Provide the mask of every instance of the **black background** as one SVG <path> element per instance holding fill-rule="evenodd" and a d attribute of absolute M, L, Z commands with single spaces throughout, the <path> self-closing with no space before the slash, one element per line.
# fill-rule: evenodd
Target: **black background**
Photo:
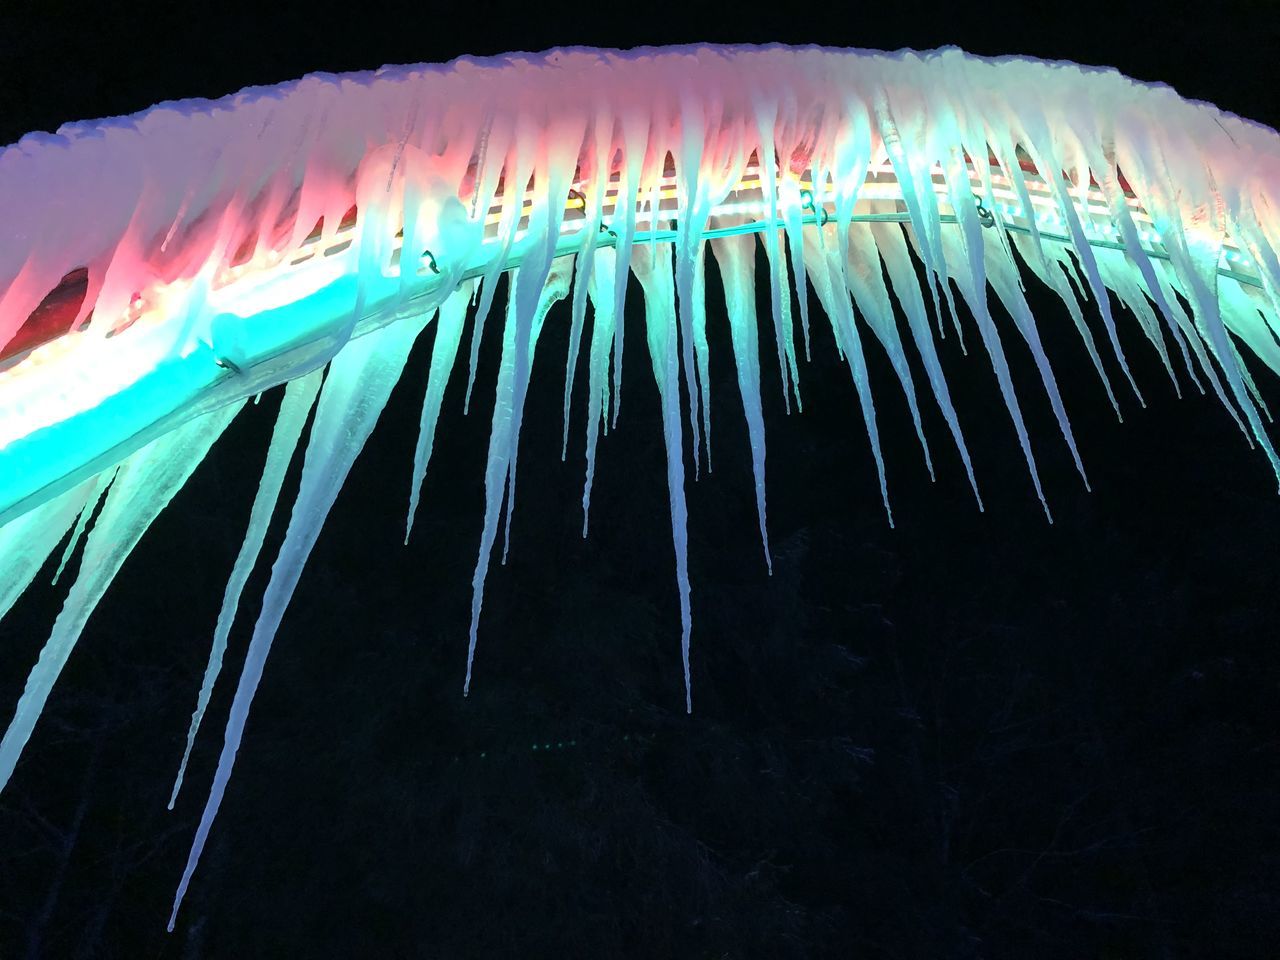
<path fill-rule="evenodd" d="M 265 570 L 255 573 L 178 809 L 164 810 L 222 594 L 261 468 L 278 392 L 243 413 L 133 555 L 87 628 L 0 803 L 0 957 L 555 957 L 1234 958 L 1275 956 L 1280 937 L 1277 537 L 1280 513 L 1274 476 L 1214 399 L 1174 392 L 1129 316 L 1121 338 L 1149 405 L 1142 411 L 1107 358 L 1127 419 L 1117 424 L 1062 306 L 1031 280 L 1028 286 L 1095 492 L 1083 491 L 1024 347 L 1006 316 L 998 315 L 1056 523 L 1044 522 L 986 358 L 947 339 L 941 350 L 988 510 L 979 515 L 936 406 L 921 397 L 940 477 L 930 484 L 886 356 L 865 336 L 898 528 L 886 526 L 854 390 L 822 320 L 802 375 L 804 414 L 784 415 L 772 347 L 762 344 L 774 577 L 765 577 L 757 539 L 748 451 L 717 280 L 709 277 L 714 474 L 689 485 L 695 714 L 685 717 L 660 418 L 637 313 L 629 312 L 623 420 L 601 446 L 590 540 L 579 538 L 586 370 L 579 371 L 567 463 L 558 458 L 568 305 L 552 313 L 540 344 L 526 420 L 510 563 L 491 572 L 471 698 L 460 696 L 498 342 L 485 339 L 472 414 L 460 415 L 465 363 L 451 380 L 413 543 L 399 544 L 432 329 L 427 331 L 322 535 L 269 660 L 232 781 L 174 935 L 163 928 L 209 780 Z M 846 5 L 507 5 L 432 2 L 229 10 L 214 2 L 123 12 L 109 4 L 7 3 L 0 14 L 0 137 L 300 75 L 572 44 L 619 46 L 709 40 L 926 48 L 951 43 L 981 54 L 1019 53 L 1108 65 L 1276 126 L 1277 14 L 1262 0 L 1187 7 L 1054 4 Z M 45 572 L 0 628 L 0 704 L 13 705 L 62 599 Z M 1252 364 L 1273 409 L 1280 409 L 1274 375 Z"/>

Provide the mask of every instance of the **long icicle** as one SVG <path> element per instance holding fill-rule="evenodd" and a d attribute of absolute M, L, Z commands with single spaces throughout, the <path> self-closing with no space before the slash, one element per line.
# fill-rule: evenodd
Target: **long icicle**
<path fill-rule="evenodd" d="M 436 331 L 426 389 L 420 418 L 418 439 L 416 444 L 404 543 L 408 544 L 415 519 L 422 487 L 432 454 L 436 427 L 444 396 L 456 359 L 467 309 L 477 281 L 465 281 L 441 306 L 436 321 Z"/>
<path fill-rule="evenodd" d="M 908 321 L 908 326 L 925 367 L 937 404 L 947 423 L 963 463 L 980 512 L 983 506 L 972 464 L 928 322 L 927 309 L 917 281 L 901 226 L 895 223 L 872 223 L 872 230 L 893 291 Z"/>
<path fill-rule="evenodd" d="M 583 538 L 587 536 L 590 511 L 591 490 L 594 478 L 598 440 L 602 430 L 607 428 L 609 420 L 609 366 L 617 319 L 614 315 L 615 250 L 602 248 L 594 253 L 595 264 L 589 275 L 588 289 L 593 311 L 592 331 L 589 360 L 588 414 L 586 424 L 586 470 L 582 497 L 583 517 Z"/>
<path fill-rule="evenodd" d="M 684 678 L 686 711 L 692 711 L 690 663 L 691 605 L 688 560 L 687 508 L 684 488 L 683 435 L 680 408 L 680 360 L 676 339 L 674 278 L 670 248 L 664 245 L 660 251 L 640 250 L 633 255 L 632 269 L 644 288 L 646 337 L 655 379 L 659 390 L 666 450 L 668 489 L 682 627 L 681 655 Z"/>
<path fill-rule="evenodd" d="M 167 805 L 168 810 L 173 810 L 180 791 L 195 739 L 220 672 L 227 643 L 243 590 L 259 556 L 291 460 L 323 378 L 322 370 L 316 370 L 289 383 L 286 388 L 268 450 L 265 466 L 250 514 L 247 530 L 226 587 L 207 664 L 190 724 L 183 753 Z"/>
<path fill-rule="evenodd" d="M 358 454 L 362 450 L 403 369 L 413 342 L 429 318 L 421 317 L 394 324 L 351 342 L 333 359 L 316 407 L 298 494 L 287 531 L 266 590 L 234 698 L 215 775 L 175 898 L 167 929 L 171 930 L 222 800 L 235 761 L 249 713 L 276 632 L 322 526 Z"/>
<path fill-rule="evenodd" d="M 522 318 L 517 311 L 518 300 L 513 296 L 508 302 L 497 388 L 485 477 L 485 516 L 476 568 L 473 578 L 472 612 L 463 691 L 469 695 L 485 583 L 505 493 L 512 482 L 511 467 L 513 452 L 518 442 L 517 403 L 523 403 L 523 392 L 517 392 L 517 354 L 521 349 L 528 353 L 526 371 L 530 368 L 539 330 L 547 310 L 567 293 L 572 264 L 562 259 L 554 263 L 531 314 Z M 519 276 L 513 276 L 511 283 L 519 290 Z M 521 326 L 528 328 L 519 335 Z"/>
<path fill-rule="evenodd" d="M 766 450 L 760 381 L 758 324 L 755 300 L 755 239 L 748 235 L 717 239 L 710 244 L 717 261 L 724 291 L 726 310 L 729 322 L 740 396 L 743 404 L 751 452 L 758 522 L 767 570 L 772 576 L 772 560 L 767 528 L 765 473 Z"/>

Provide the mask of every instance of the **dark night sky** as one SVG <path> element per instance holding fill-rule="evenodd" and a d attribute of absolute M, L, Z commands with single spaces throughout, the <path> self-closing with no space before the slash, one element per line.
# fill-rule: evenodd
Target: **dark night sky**
<path fill-rule="evenodd" d="M 88 626 L 0 803 L 0 957 L 647 957 L 1094 958 L 1269 958 L 1280 941 L 1280 739 L 1277 729 L 1280 499 L 1263 456 L 1250 450 L 1214 399 L 1179 399 L 1128 316 L 1121 337 L 1149 406 L 1122 397 L 1126 423 L 1117 423 L 1060 304 L 1030 291 L 1093 485 L 1083 491 L 1022 343 L 999 315 L 1056 524 L 1045 524 L 985 358 L 945 340 L 942 354 L 988 509 L 979 515 L 937 409 L 925 409 L 939 476 L 930 484 L 886 357 L 866 338 L 898 528 L 886 527 L 854 391 L 823 322 L 801 376 L 805 413 L 783 413 L 772 349 L 763 349 L 774 577 L 765 577 L 757 540 L 748 452 L 723 313 L 711 308 L 714 474 L 689 486 L 695 715 L 685 717 L 659 413 L 637 320 L 630 311 L 623 421 L 601 445 L 590 540 L 579 538 L 586 376 L 579 376 L 568 462 L 558 459 L 567 305 L 552 314 L 540 346 L 526 420 L 510 564 L 490 574 L 472 697 L 460 694 L 490 408 L 461 415 L 462 367 L 450 384 L 413 544 L 399 545 L 431 332 L 427 331 L 326 527 L 275 645 L 221 813 L 173 936 L 163 927 L 211 775 L 265 571 L 256 572 L 177 810 L 164 811 L 225 581 L 247 518 L 279 394 L 245 411 L 140 546 Z M 1280 21 L 1269 2 L 1240 0 L 1192 7 L 1057 4 L 1040 14 L 1004 4 L 852 8 L 795 4 L 756 14 L 685 2 L 661 8 L 430 3 L 258 9 L 249 18 L 208 3 L 121 15 L 108 4 L 6 2 L 0 14 L 0 142 L 71 120 L 131 112 L 163 99 L 222 94 L 299 75 L 571 44 L 618 46 L 708 40 L 926 49 L 943 44 L 1108 65 L 1277 127 L 1273 76 Z M 0 628 L 0 704 L 10 709 L 60 604 L 61 591 L 34 588 Z M 476 396 L 492 397 L 498 343 L 483 345 Z M 1280 410 L 1275 378 L 1254 366 L 1268 403 Z"/>

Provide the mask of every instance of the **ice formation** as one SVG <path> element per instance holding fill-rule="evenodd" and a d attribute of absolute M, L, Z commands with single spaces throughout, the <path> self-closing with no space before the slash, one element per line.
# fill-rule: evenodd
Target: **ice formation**
<path fill-rule="evenodd" d="M 465 351 L 473 377 L 484 324 L 499 324 L 501 349 L 464 684 L 471 684 L 486 573 L 500 533 L 507 553 L 524 406 L 540 333 L 556 300 L 571 298 L 563 429 L 567 451 L 573 372 L 586 339 L 588 390 L 583 530 L 586 536 L 598 438 L 620 417 L 624 303 L 631 274 L 642 288 L 648 361 L 662 404 L 686 708 L 692 705 L 685 482 L 712 464 L 706 304 L 707 247 L 718 265 L 750 442 L 763 561 L 769 565 L 759 323 L 777 353 L 784 401 L 800 406 L 797 353 L 810 350 L 810 290 L 822 308 L 856 387 L 887 513 L 890 503 L 862 338 L 869 332 L 889 354 L 930 473 L 935 453 L 920 424 L 921 383 L 941 411 L 977 499 L 978 485 L 933 337 L 961 333 L 957 293 L 990 360 L 1037 495 L 1045 501 L 988 290 L 1031 350 L 1049 401 L 1083 479 L 1066 408 L 1025 297 L 1020 265 L 1059 295 L 1116 410 L 1141 398 L 1118 341 L 1114 299 L 1131 313 L 1178 389 L 1212 390 L 1246 436 L 1280 470 L 1261 418 L 1268 415 L 1239 351 L 1244 348 L 1279 373 L 1280 139 L 1274 131 L 1110 71 L 1020 59 L 979 59 L 950 48 L 932 53 L 701 47 L 624 52 L 572 50 L 307 78 L 214 101 L 166 103 L 132 117 L 71 125 L 0 150 L 0 373 L 0 616 L 65 542 L 58 573 L 82 542 L 80 569 L 0 745 L 0 788 L 6 783 L 87 618 L 138 540 L 249 397 L 288 382 L 257 495 L 225 595 L 170 805 L 220 667 L 231 626 L 308 418 L 301 483 L 239 680 L 214 781 L 174 906 L 175 917 L 222 797 L 271 643 L 322 524 L 426 324 L 438 323 L 412 468 L 406 537 L 411 533 L 449 374 Z M 1092 298 L 1107 342 L 1096 344 L 1080 304 Z M 489 319 L 501 274 L 511 290 L 500 320 Z M 756 282 L 770 288 L 770 318 L 757 318 Z M 1107 352 L 1126 382 L 1112 384 L 1101 355 Z"/>

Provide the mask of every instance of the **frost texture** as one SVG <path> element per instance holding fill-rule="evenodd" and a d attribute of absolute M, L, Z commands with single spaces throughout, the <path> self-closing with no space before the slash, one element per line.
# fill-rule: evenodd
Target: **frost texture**
<path fill-rule="evenodd" d="M 801 410 L 800 361 L 825 339 L 810 293 L 853 380 L 886 514 L 890 485 L 877 428 L 876 403 L 907 403 L 925 467 L 958 455 L 981 510 L 979 486 L 934 337 L 956 336 L 988 358 L 1035 492 L 1050 515 L 1005 350 L 1010 334 L 1027 344 L 1062 438 L 1087 486 L 1066 402 L 1023 290 L 1028 273 L 1055 293 L 1075 328 L 1117 417 L 1145 402 L 1120 346 L 1119 326 L 1134 321 L 1178 392 L 1211 393 L 1280 474 L 1263 421 L 1270 418 L 1244 357 L 1280 373 L 1280 137 L 1273 131 L 1108 71 L 1010 58 L 985 61 L 952 49 L 929 53 L 698 47 L 627 52 L 573 50 L 308 78 L 219 100 L 165 104 L 129 118 L 71 125 L 0 150 L 0 221 L 40 226 L 0 238 L 0 611 L 3 615 L 67 537 L 58 574 L 84 540 L 79 573 L 0 747 L 0 786 L 8 779 L 52 685 L 92 610 L 134 544 L 224 429 L 243 398 L 289 381 L 240 553 L 231 572 L 173 795 L 175 799 L 240 604 L 313 402 L 316 406 L 296 501 L 241 673 L 214 782 L 175 904 L 175 916 L 223 795 L 271 644 L 320 529 L 426 323 L 437 323 L 413 461 L 406 541 L 424 490 L 439 418 L 473 304 L 464 410 L 469 406 L 485 329 L 502 326 L 463 687 L 472 683 L 486 579 L 500 530 L 507 558 L 525 404 L 544 322 L 568 323 L 561 458 L 569 458 L 578 367 L 586 350 L 584 537 L 601 440 L 620 418 L 628 285 L 634 276 L 643 292 L 643 332 L 661 406 L 686 708 L 692 709 L 691 620 L 685 457 L 696 479 L 712 467 L 711 349 L 706 310 L 708 255 L 717 264 L 751 451 L 756 518 L 769 570 L 764 391 L 780 389 L 785 408 Z M 87 271 L 84 301 L 32 348 L 42 299 L 80 269 Z M 869 333 L 888 354 L 897 385 L 876 397 L 862 350 Z M 951 442 L 925 436 L 921 409 L 936 403 Z M 777 355 L 780 383 L 761 383 L 761 337 Z M 570 297 L 562 322 L 552 306 Z"/>

